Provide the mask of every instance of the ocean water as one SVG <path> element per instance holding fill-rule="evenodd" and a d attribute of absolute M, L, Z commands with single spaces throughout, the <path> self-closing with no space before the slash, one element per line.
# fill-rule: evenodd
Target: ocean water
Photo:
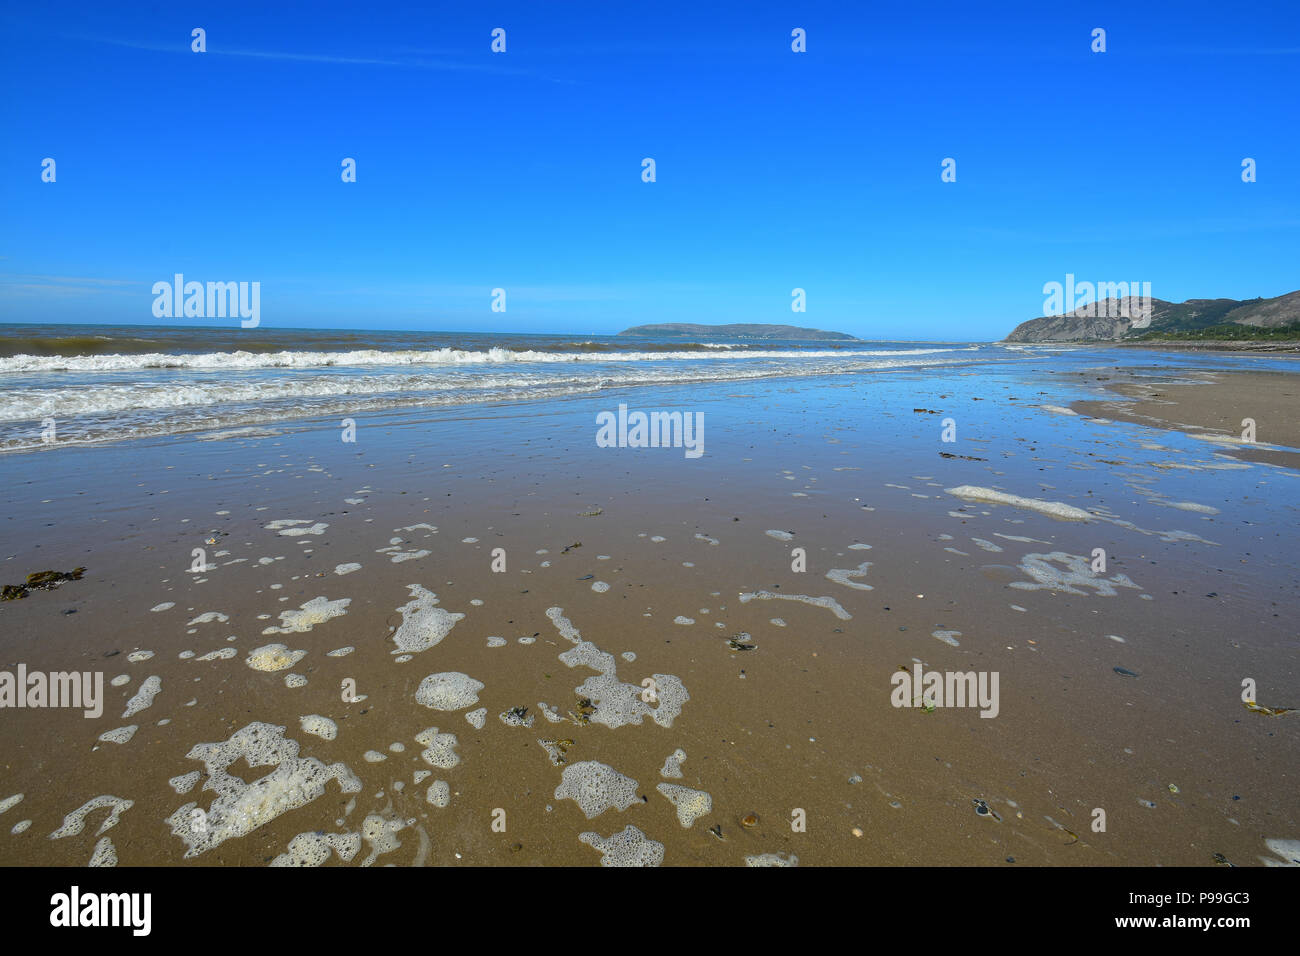
<path fill-rule="evenodd" d="M 720 337 L 691 339 L 631 336 L 577 336 L 474 332 L 275 329 L 240 330 L 134 326 L 0 325 L 0 452 L 32 451 L 46 446 L 51 422 L 58 444 L 112 442 L 159 435 L 261 427 L 310 418 L 363 416 L 381 411 L 551 399 L 644 386 L 790 377 L 865 375 L 956 366 L 1025 362 L 1051 356 L 1059 366 L 1159 364 L 1192 367 L 1274 367 L 1279 359 L 1157 354 L 1144 351 L 967 343 L 761 340 Z"/>

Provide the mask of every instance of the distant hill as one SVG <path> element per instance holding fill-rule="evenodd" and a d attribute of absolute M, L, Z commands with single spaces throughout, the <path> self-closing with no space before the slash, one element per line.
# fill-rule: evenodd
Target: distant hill
<path fill-rule="evenodd" d="M 1138 298 L 1107 299 L 1064 315 L 1039 317 L 1020 324 L 1005 338 L 1007 342 L 1031 343 L 1054 342 L 1120 342 L 1167 339 L 1179 340 L 1212 339 L 1276 339 L 1280 337 L 1300 338 L 1300 290 L 1277 297 L 1246 300 L 1218 299 L 1195 299 L 1174 303 L 1151 298 L 1150 324 L 1135 328 L 1133 319 L 1124 317 L 1124 309 L 1130 316 L 1139 317 Z"/>
<path fill-rule="evenodd" d="M 856 341 L 855 337 L 844 333 L 784 325 L 764 324 L 736 324 L 712 325 L 681 323 L 668 323 L 636 326 L 622 331 L 618 335 L 634 335 L 680 337 L 707 337 L 716 336 L 746 338 L 791 340 L 833 340 Z"/>

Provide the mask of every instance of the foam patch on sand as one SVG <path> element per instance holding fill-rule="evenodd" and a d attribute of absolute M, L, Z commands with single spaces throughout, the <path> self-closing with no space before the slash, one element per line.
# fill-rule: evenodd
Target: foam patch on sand
<path fill-rule="evenodd" d="M 141 685 L 138 691 L 128 702 L 126 709 L 121 718 L 126 719 L 152 706 L 155 698 L 162 688 L 161 678 L 157 676 L 150 676 Z"/>
<path fill-rule="evenodd" d="M 390 547 L 383 549 L 378 549 L 376 553 L 391 553 L 390 558 L 390 563 L 403 563 L 407 561 L 420 559 L 428 556 L 431 552 L 425 549 L 407 551 L 403 551 L 396 547 Z"/>
<path fill-rule="evenodd" d="M 654 674 L 656 708 L 641 698 L 646 688 L 639 684 L 622 683 L 618 678 L 616 661 L 613 655 L 603 651 L 591 642 L 583 641 L 579 632 L 564 616 L 561 608 L 550 608 L 547 613 L 562 635 L 576 644 L 573 648 L 559 655 L 559 659 L 570 668 L 581 666 L 597 671 L 597 675 L 586 679 L 575 691 L 575 695 L 592 700 L 595 709 L 586 719 L 593 723 L 599 723 L 614 729 L 627 724 L 640 724 L 647 715 L 662 727 L 671 727 L 690 695 L 678 677 L 666 674 Z"/>
<path fill-rule="evenodd" d="M 456 735 L 448 733 L 439 733 L 437 727 L 431 727 L 417 735 L 414 739 L 426 748 L 421 754 L 422 759 L 429 765 L 443 769 L 449 769 L 459 764 L 459 757 L 453 750 L 458 744 Z"/>
<path fill-rule="evenodd" d="M 520 709 L 513 708 L 499 714 L 499 718 L 506 726 L 512 726 L 530 728 L 534 725 L 535 719 L 533 714 L 520 713 Z M 526 707 L 521 709 L 526 711 Z"/>
<path fill-rule="evenodd" d="M 134 805 L 134 801 L 120 798 L 110 795 L 101 795 L 90 800 L 77 809 L 65 815 L 62 825 L 57 830 L 50 834 L 49 839 L 59 839 L 79 834 L 84 830 L 86 816 L 93 811 L 109 807 L 110 811 L 94 836 L 100 836 L 119 822 L 122 814 Z"/>
<path fill-rule="evenodd" d="M 318 715 L 300 716 L 300 726 L 302 731 L 327 740 L 335 740 L 338 733 L 337 723 L 331 719 Z"/>
<path fill-rule="evenodd" d="M 305 657 L 307 652 L 303 650 L 290 650 L 286 645 L 277 643 L 255 648 L 245 660 L 246 665 L 252 669 L 267 672 L 272 672 L 286 669 L 293 666 Z"/>
<path fill-rule="evenodd" d="M 798 856 L 778 852 L 744 857 L 746 867 L 796 867 L 798 862 Z"/>
<path fill-rule="evenodd" d="M 1300 840 L 1271 838 L 1265 840 L 1265 846 L 1281 860 L 1260 856 L 1259 858 L 1265 866 L 1276 867 L 1282 866 L 1287 867 L 1300 866 Z"/>
<path fill-rule="evenodd" d="M 1140 589 L 1126 575 L 1120 574 L 1107 578 L 1093 574 L 1089 558 L 1058 551 L 1046 554 L 1032 553 L 1024 556 L 1018 568 L 1033 578 L 1033 583 L 1016 581 L 1010 583 L 1008 587 L 1025 590 L 1058 590 L 1073 594 L 1085 594 L 1091 590 L 1102 596 L 1116 596 L 1118 587 Z"/>
<path fill-rule="evenodd" d="M 25 794 L 19 793 L 0 800 L 0 814 L 3 814 L 23 800 Z"/>
<path fill-rule="evenodd" d="M 556 799 L 572 799 L 588 819 L 593 819 L 612 807 L 623 812 L 637 799 L 637 781 L 618 772 L 608 765 L 595 761 L 586 761 L 567 765 L 562 773 L 562 781 L 553 794 Z"/>
<path fill-rule="evenodd" d="M 483 729 L 486 720 L 487 708 L 483 707 L 470 712 L 465 715 L 467 722 L 477 729 Z"/>
<path fill-rule="evenodd" d="M 412 600 L 397 609 L 403 618 L 392 637 L 397 649 L 390 653 L 397 654 L 422 652 L 439 644 L 450 632 L 455 624 L 466 616 L 461 613 L 452 613 L 438 606 L 438 597 L 418 584 L 407 585 Z"/>
<path fill-rule="evenodd" d="M 955 638 L 963 633 L 955 630 L 936 630 L 932 632 L 932 636 L 941 641 L 954 647 L 960 646 L 958 641 Z"/>
<path fill-rule="evenodd" d="M 793 540 L 794 534 L 786 531 L 778 530 L 766 530 L 764 533 L 768 536 L 781 541 L 786 542 Z"/>
<path fill-rule="evenodd" d="M 964 485 L 944 490 L 949 494 L 964 500 L 1007 505 L 1037 512 L 1059 520 L 1072 521 L 1090 521 L 1093 517 L 1088 511 L 1060 502 L 1053 502 L 1022 497 L 979 486 Z"/>
<path fill-rule="evenodd" d="M 461 710 L 478 703 L 478 692 L 484 688 L 484 684 L 460 672 L 447 672 L 430 675 L 423 679 L 415 695 L 417 702 L 432 709 L 447 711 Z"/>
<path fill-rule="evenodd" d="M 562 608 L 552 607 L 546 611 L 546 615 L 552 622 L 562 637 L 576 644 L 582 640 L 580 632 L 563 613 Z"/>
<path fill-rule="evenodd" d="M 362 827 L 362 835 L 371 848 L 369 853 L 360 865 L 364 867 L 370 866 L 379 856 L 400 848 L 401 844 L 395 834 L 403 828 L 403 822 L 399 820 L 386 820 L 378 814 L 370 814 L 364 819 Z"/>
<path fill-rule="evenodd" d="M 118 866 L 118 858 L 116 850 L 110 838 L 104 836 L 96 843 L 87 866 L 93 868 L 109 868 Z"/>
<path fill-rule="evenodd" d="M 198 782 L 201 776 L 201 772 L 196 770 L 189 773 L 177 776 L 169 779 L 169 784 L 177 794 L 185 794 Z"/>
<path fill-rule="evenodd" d="M 681 765 L 687 758 L 685 751 L 679 748 L 667 757 L 660 773 L 663 778 L 679 779 L 683 777 Z"/>
<path fill-rule="evenodd" d="M 352 599 L 346 598 L 329 601 L 325 596 L 318 596 L 301 605 L 300 609 L 280 612 L 281 626 L 263 629 L 263 634 L 307 633 L 316 625 L 345 614 Z"/>
<path fill-rule="evenodd" d="M 1281 446 L 1260 441 L 1248 441 L 1242 436 L 1188 431 L 1183 431 L 1182 434 L 1187 437 L 1223 446 L 1250 447 L 1268 450 L 1290 450 L 1285 446 Z"/>
<path fill-rule="evenodd" d="M 275 867 L 318 867 L 324 865 L 329 859 L 332 851 L 344 862 L 350 862 L 361 849 L 361 836 L 357 833 L 330 834 L 317 831 L 309 831 L 297 835 L 291 840 L 285 853 L 276 856 L 268 866 Z"/>
<path fill-rule="evenodd" d="M 855 582 L 849 579 L 865 577 L 867 569 L 871 566 L 871 562 L 864 562 L 855 569 L 831 569 L 825 574 L 826 578 L 834 582 L 850 588 L 867 591 L 874 590 L 873 586 Z"/>
<path fill-rule="evenodd" d="M 145 650 L 130 652 L 127 656 L 128 661 L 134 663 L 147 661 L 155 657 L 154 652 Z"/>
<path fill-rule="evenodd" d="M 1104 520 L 1117 526 L 1148 536 L 1154 536 L 1167 543 L 1188 542 L 1194 542 L 1217 547 L 1216 543 L 1193 533 L 1180 530 L 1159 531 L 1143 528 L 1132 522 L 1112 517 L 1099 516 Z"/>
<path fill-rule="evenodd" d="M 591 699 L 596 710 L 588 716 L 589 722 L 602 724 L 613 729 L 630 724 L 640 725 L 647 715 L 661 726 L 668 728 L 681 713 L 684 702 L 691 698 L 678 676 L 665 674 L 654 674 L 656 706 L 652 707 L 642 696 L 646 689 L 643 685 L 620 682 L 615 669 L 614 657 L 585 642 L 572 650 L 558 656 L 568 667 L 585 666 L 598 671 L 597 675 L 588 678 L 575 689 L 575 695 Z"/>
<path fill-rule="evenodd" d="M 573 745 L 573 741 L 567 739 L 562 743 L 556 740 L 538 739 L 538 743 L 546 753 L 552 765 L 559 767 L 564 765 L 567 761 L 566 755 L 568 747 Z"/>
<path fill-rule="evenodd" d="M 227 647 L 202 655 L 196 659 L 200 662 L 206 662 L 216 660 L 224 660 L 233 658 L 237 653 L 235 648 L 231 647 Z"/>
<path fill-rule="evenodd" d="M 285 727 L 255 721 L 236 732 L 227 741 L 198 744 L 187 753 L 188 759 L 202 761 L 208 773 L 202 790 L 217 795 L 205 812 L 192 802 L 179 807 L 166 821 L 187 847 L 184 858 L 193 858 L 231 839 L 242 837 L 289 811 L 302 807 L 323 795 L 328 782 L 336 780 L 343 794 L 360 792 L 362 782 L 341 762 L 328 766 L 313 757 L 299 758 L 299 743 L 284 736 Z M 273 766 L 274 770 L 249 784 L 227 770 L 241 759 L 251 768 Z"/>
<path fill-rule="evenodd" d="M 744 592 L 739 595 L 740 603 L 748 603 L 753 600 L 784 600 L 795 601 L 830 610 L 838 618 L 842 620 L 849 620 L 853 617 L 834 599 L 828 596 L 824 597 L 814 597 L 805 595 L 787 594 L 779 594 L 765 590 L 755 592 Z"/>
<path fill-rule="evenodd" d="M 706 792 L 668 783 L 657 784 L 657 790 L 675 806 L 679 822 L 683 828 L 690 828 L 698 819 L 712 812 L 712 796 Z"/>
<path fill-rule="evenodd" d="M 97 739 L 103 742 L 110 742 L 120 744 L 124 744 L 130 741 L 138 729 L 138 725 L 127 725 L 127 726 L 108 731 L 100 735 Z"/>
<path fill-rule="evenodd" d="M 1019 543 L 1036 543 L 1049 545 L 1053 543 L 1040 539 L 1018 535 L 1011 535 L 994 531 L 994 536 Z"/>
<path fill-rule="evenodd" d="M 608 867 L 659 867 L 664 859 L 664 844 L 648 839 L 636 826 L 628 825 L 623 831 L 614 833 L 608 838 L 601 837 L 597 832 L 583 832 L 578 839 L 602 853 L 601 865 Z"/>
<path fill-rule="evenodd" d="M 341 576 L 354 572 L 361 569 L 362 565 L 358 563 L 345 563 L 337 565 L 334 569 L 334 574 Z"/>
<path fill-rule="evenodd" d="M 209 611 L 201 614 L 188 622 L 186 626 L 193 626 L 199 624 L 217 622 L 224 623 L 229 621 L 229 617 L 221 612 Z"/>
<path fill-rule="evenodd" d="M 437 780 L 428 787 L 426 794 L 426 801 L 435 807 L 440 808 L 446 808 L 450 802 L 450 788 L 448 782 Z"/>
<path fill-rule="evenodd" d="M 982 539 L 973 537 L 969 539 L 982 549 L 989 552 L 997 553 L 1005 551 L 1002 547 L 992 542 Z"/>
<path fill-rule="evenodd" d="M 320 535 L 330 526 L 325 523 L 313 523 L 307 520 L 293 519 L 278 519 L 264 526 L 266 530 L 272 530 L 283 536 L 293 537 L 307 535 Z M 301 527 L 305 525 L 309 527 Z"/>
<path fill-rule="evenodd" d="M 175 602 L 163 602 L 151 608 L 150 611 L 155 613 L 169 610 L 175 607 Z"/>

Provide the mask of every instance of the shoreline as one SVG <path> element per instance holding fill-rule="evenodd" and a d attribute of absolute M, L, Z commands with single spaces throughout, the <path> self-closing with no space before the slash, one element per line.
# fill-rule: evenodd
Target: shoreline
<path fill-rule="evenodd" d="M 993 345 L 1089 348 L 1118 348 L 1183 351 L 1230 352 L 1256 352 L 1286 354 L 1300 352 L 1300 340 L 1270 341 L 1224 340 L 1191 341 L 1179 340 L 1121 341 L 1044 341 L 1028 342 L 1003 340 Z"/>
<path fill-rule="evenodd" d="M 1201 372 L 1199 384 L 1168 380 L 1179 376 L 1121 377 L 1107 383 L 1107 388 L 1125 398 L 1112 400 L 1078 401 L 1071 406 L 1080 413 L 1181 432 L 1213 443 L 1222 453 L 1244 461 L 1262 462 L 1300 470 L 1300 382 L 1288 374 L 1239 370 Z M 1248 441 L 1242 438 L 1246 421 L 1254 422 L 1254 438 Z"/>

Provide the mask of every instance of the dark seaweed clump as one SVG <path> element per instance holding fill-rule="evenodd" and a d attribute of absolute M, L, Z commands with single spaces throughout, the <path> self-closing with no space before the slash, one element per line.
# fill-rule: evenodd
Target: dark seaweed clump
<path fill-rule="evenodd" d="M 6 601 L 24 599 L 31 590 L 52 590 L 65 581 L 82 579 L 86 567 L 79 567 L 69 572 L 62 572 L 50 570 L 32 573 L 28 575 L 24 584 L 18 585 L 4 585 L 0 590 L 0 601 Z"/>

